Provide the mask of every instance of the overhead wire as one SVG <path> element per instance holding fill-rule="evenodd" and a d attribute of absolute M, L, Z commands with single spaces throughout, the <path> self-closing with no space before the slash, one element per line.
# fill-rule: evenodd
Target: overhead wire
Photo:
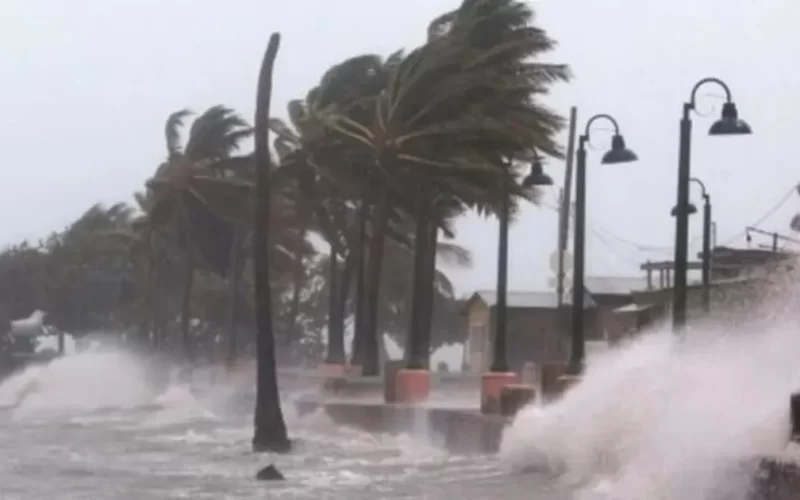
<path fill-rule="evenodd" d="M 625 262 L 627 264 L 632 264 L 637 266 L 640 264 L 639 259 L 626 255 L 612 244 L 608 240 L 598 228 L 594 227 L 594 223 L 591 223 L 590 227 L 587 228 L 591 234 L 593 236 L 612 254 L 620 260 Z M 559 212 L 559 208 L 551 204 L 544 200 L 541 200 L 540 204 L 557 213 Z M 574 215 L 570 210 L 570 218 L 574 220 Z M 606 263 L 610 263 L 608 260 L 603 257 L 603 259 Z M 606 232 L 610 234 L 609 230 L 604 232 Z"/>
<path fill-rule="evenodd" d="M 637 259 L 633 259 L 628 256 L 624 255 L 616 249 L 615 249 L 601 233 L 590 229 L 590 231 L 597 241 L 604 247 L 615 257 L 626 264 L 633 265 L 637 267 L 641 264 Z M 602 259 L 608 264 L 609 260 L 604 257 L 600 254 Z M 612 263 L 612 267 L 616 267 L 614 268 L 619 271 L 619 267 Z"/>
<path fill-rule="evenodd" d="M 634 260 L 625 257 L 616 249 L 610 243 L 604 236 L 607 236 L 619 242 L 627 245 L 641 252 L 650 253 L 664 252 L 673 250 L 674 246 L 665 246 L 649 245 L 636 242 L 620 236 L 597 222 L 589 220 L 591 226 L 589 229 L 606 248 L 618 257 L 621 257 L 628 262 L 632 262 Z M 799 186 L 794 186 L 786 192 L 779 201 L 762 215 L 754 222 L 747 227 L 757 227 L 762 223 L 779 210 L 788 202 L 794 192 L 800 188 Z M 718 244 L 721 246 L 725 246 L 745 235 L 747 231 L 746 229 Z M 558 213 L 560 210 L 557 204 L 553 205 L 546 200 L 541 200 L 540 204 Z M 572 211 L 569 211 L 570 219 L 574 218 Z"/>
<path fill-rule="evenodd" d="M 758 226 L 784 206 L 792 196 L 792 195 L 798 188 L 798 186 L 793 186 L 777 203 L 754 222 L 746 227 L 758 228 Z M 720 246 L 725 246 L 747 234 L 747 228 L 720 243 Z"/>

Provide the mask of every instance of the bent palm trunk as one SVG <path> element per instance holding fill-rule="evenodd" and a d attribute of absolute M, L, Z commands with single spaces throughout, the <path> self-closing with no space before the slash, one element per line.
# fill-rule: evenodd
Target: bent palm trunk
<path fill-rule="evenodd" d="M 366 233 L 366 220 L 368 212 L 366 202 L 362 201 L 359 213 L 359 226 L 357 239 L 355 248 L 351 251 L 355 252 L 355 283 L 354 332 L 351 353 L 351 364 L 357 366 L 361 366 L 364 360 L 364 339 L 366 331 L 365 316 L 365 267 L 367 258 L 365 245 Z"/>
<path fill-rule="evenodd" d="M 238 314 L 238 306 L 240 281 L 243 270 L 242 242 L 244 238 L 244 230 L 241 228 L 236 228 L 231 250 L 229 270 L 228 287 L 228 315 L 227 320 L 228 350 L 226 362 L 229 369 L 231 369 L 236 365 L 238 354 L 238 334 L 237 330 Z"/>
<path fill-rule="evenodd" d="M 353 276 L 356 261 L 355 254 L 351 251 L 345 259 L 341 276 L 339 282 L 337 292 L 337 301 L 335 305 L 335 314 L 333 317 L 332 331 L 335 338 L 338 334 L 341 338 L 342 350 L 344 351 L 345 339 L 344 341 L 345 329 L 345 322 L 347 313 L 350 291 L 352 287 Z M 343 354 L 344 363 L 347 363 L 346 354 Z"/>
<path fill-rule="evenodd" d="M 434 220 L 430 220 L 428 226 L 428 233 L 426 238 L 424 251 L 425 257 L 423 279 L 421 284 L 422 288 L 423 298 L 421 301 L 422 311 L 421 316 L 420 335 L 422 343 L 426 348 L 429 356 L 432 336 L 432 329 L 434 310 L 435 285 L 436 275 L 436 259 L 438 240 L 438 226 Z"/>
<path fill-rule="evenodd" d="M 294 345 L 295 347 L 299 334 L 299 326 L 297 323 L 299 312 L 301 295 L 305 273 L 303 258 L 303 251 L 306 237 L 308 221 L 308 213 L 306 210 L 302 217 L 302 226 L 298 232 L 297 238 L 295 242 L 295 247 L 292 274 L 292 296 L 290 304 L 290 309 L 287 320 L 287 324 L 285 340 L 289 352 L 291 352 Z"/>
<path fill-rule="evenodd" d="M 428 346 L 429 342 L 423 331 L 425 313 L 426 279 L 424 275 L 426 270 L 427 253 L 430 243 L 428 239 L 430 231 L 431 217 L 427 191 L 421 186 L 418 195 L 418 200 L 414 246 L 414 257 L 413 270 L 414 274 L 412 304 L 409 330 L 407 335 L 406 358 L 408 369 L 429 369 Z"/>
<path fill-rule="evenodd" d="M 184 362 L 190 364 L 193 360 L 193 349 L 190 329 L 191 317 L 191 302 L 194 279 L 194 262 L 193 251 L 190 249 L 186 254 L 186 265 L 182 297 L 181 314 L 181 332 L 183 348 Z"/>
<path fill-rule="evenodd" d="M 386 235 L 389 222 L 389 207 L 388 196 L 385 192 L 379 199 L 377 209 L 373 220 L 374 228 L 370 242 L 369 257 L 366 280 L 366 305 L 364 313 L 364 329 L 363 343 L 364 355 L 362 365 L 362 374 L 366 376 L 374 376 L 380 374 L 380 347 L 378 327 L 378 312 L 381 278 Z"/>
<path fill-rule="evenodd" d="M 277 382 L 277 372 L 275 362 L 275 342 L 272 326 L 271 295 L 268 244 L 270 213 L 270 196 L 269 175 L 271 168 L 268 131 L 273 68 L 280 41 L 280 35 L 273 32 L 263 60 L 258 83 L 255 123 L 256 201 L 252 243 L 256 310 L 257 335 L 256 339 L 257 361 L 256 402 L 254 416 L 254 436 L 252 442 L 253 450 L 257 452 L 273 451 L 288 452 L 291 446 L 281 408 Z"/>
<path fill-rule="evenodd" d="M 328 328 L 328 338 L 327 353 L 325 363 L 335 365 L 341 365 L 345 364 L 346 360 L 344 344 L 344 327 L 343 323 L 344 313 L 343 307 L 339 307 L 340 294 L 339 285 L 339 267 L 337 254 L 333 243 L 330 247 L 329 267 L 329 281 L 328 285 L 329 295 Z"/>

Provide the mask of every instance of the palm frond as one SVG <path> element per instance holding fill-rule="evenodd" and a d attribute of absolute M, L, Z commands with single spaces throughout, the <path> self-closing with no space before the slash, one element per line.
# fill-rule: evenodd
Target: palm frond
<path fill-rule="evenodd" d="M 169 158 L 183 154 L 183 146 L 181 141 L 180 130 L 183 126 L 186 118 L 192 115 L 192 112 L 188 109 L 183 109 L 170 114 L 166 122 L 165 129 L 165 137 L 168 156 Z"/>
<path fill-rule="evenodd" d="M 192 162 L 204 160 L 220 160 L 228 157 L 238 149 L 240 142 L 252 135 L 252 130 L 246 121 L 231 109 L 221 105 L 217 105 L 208 109 L 195 120 L 191 126 L 184 154 Z"/>
<path fill-rule="evenodd" d="M 437 258 L 441 259 L 446 264 L 463 268 L 467 268 L 472 267 L 473 262 L 472 258 L 472 254 L 470 250 L 454 243 L 448 242 L 439 242 L 437 245 Z"/>

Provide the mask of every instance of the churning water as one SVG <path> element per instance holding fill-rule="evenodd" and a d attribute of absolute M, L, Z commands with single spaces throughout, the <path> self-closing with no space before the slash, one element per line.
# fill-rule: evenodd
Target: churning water
<path fill-rule="evenodd" d="M 502 459 L 517 470 L 546 471 L 559 476 L 559 482 L 567 484 L 578 499 L 644 499 L 738 500 L 746 498 L 754 467 L 759 456 L 785 454 L 789 432 L 788 395 L 800 387 L 800 334 L 797 323 L 788 321 L 733 331 L 709 327 L 695 329 L 681 339 L 666 333 L 653 333 L 621 349 L 601 355 L 588 367 L 583 382 L 568 393 L 559 403 L 545 408 L 530 408 L 521 413 L 504 436 Z"/>
<path fill-rule="evenodd" d="M 506 482 L 507 470 L 497 458 L 450 456 L 426 443 L 424 436 L 376 436 L 335 426 L 323 415 L 296 417 L 290 400 L 300 394 L 286 394 L 283 400 L 292 437 L 301 440 L 294 453 L 284 456 L 255 455 L 249 452 L 252 429 L 252 380 L 230 380 L 216 385 L 197 383 L 193 389 L 175 384 L 159 384 L 152 365 L 123 352 L 109 351 L 66 356 L 46 366 L 32 367 L 0 384 L 0 499 L 158 499 L 181 498 L 207 499 L 294 498 L 325 499 L 442 498 L 458 491 L 463 498 L 488 498 Z M 259 483 L 253 479 L 258 469 L 274 461 L 289 480 L 279 483 Z M 532 478 L 519 482 L 530 484 L 507 498 L 528 498 L 537 481 Z"/>
<path fill-rule="evenodd" d="M 525 409 L 507 431 L 498 457 L 449 455 L 427 444 L 424 432 L 416 436 L 374 436 L 332 425 L 322 414 L 300 418 L 292 413 L 291 399 L 300 394 L 286 393 L 284 402 L 291 433 L 301 444 L 291 455 L 276 457 L 250 454 L 252 380 L 229 380 L 215 385 L 198 383 L 193 390 L 180 385 L 159 383 L 152 365 L 118 351 L 86 353 L 62 358 L 46 366 L 34 367 L 0 384 L 0 499 L 172 498 L 219 499 L 271 498 L 358 499 L 428 498 L 570 500 L 745 500 L 756 458 L 784 451 L 788 435 L 787 396 L 800 385 L 800 337 L 795 320 L 773 318 L 769 325 L 740 326 L 735 330 L 698 326 L 680 341 L 666 332 L 656 332 L 592 359 L 582 383 L 553 405 Z M 252 479 L 258 468 L 274 461 L 289 479 L 280 483 L 259 483 Z"/>

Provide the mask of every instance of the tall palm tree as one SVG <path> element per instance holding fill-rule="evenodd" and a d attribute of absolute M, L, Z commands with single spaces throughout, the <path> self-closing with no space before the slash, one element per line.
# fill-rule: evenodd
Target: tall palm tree
<path fill-rule="evenodd" d="M 257 88 L 255 128 L 256 196 L 252 243 L 253 275 L 255 288 L 257 335 L 257 383 L 254 422 L 255 429 L 252 444 L 254 451 L 288 451 L 291 446 L 281 408 L 275 361 L 275 341 L 272 322 L 268 235 L 271 218 L 271 197 L 269 181 L 272 164 L 269 149 L 269 124 L 273 69 L 280 42 L 280 34 L 272 33 L 263 60 Z"/>
<path fill-rule="evenodd" d="M 275 117 L 270 120 L 270 128 L 276 135 L 274 146 L 279 155 L 278 184 L 283 185 L 288 178 L 293 185 L 292 191 L 299 214 L 301 232 L 297 236 L 298 244 L 302 244 L 305 231 L 314 230 L 329 243 L 332 262 L 337 262 L 340 257 L 345 260 L 340 280 L 338 265 L 329 266 L 330 280 L 337 285 L 331 288 L 330 298 L 328 363 L 345 364 L 344 337 L 345 308 L 353 274 L 363 274 L 361 239 L 357 235 L 356 228 L 364 225 L 364 221 L 350 217 L 359 198 L 358 177 L 351 166 L 354 161 L 347 155 L 353 148 L 343 148 L 340 140 L 330 132 L 319 118 L 323 110 L 337 103 L 345 107 L 360 95 L 351 90 L 363 88 L 362 77 L 374 56 L 359 56 L 334 67 L 325 74 L 320 85 L 311 90 L 304 100 L 294 100 L 289 103 L 288 112 L 291 126 Z M 303 274 L 302 252 L 294 250 L 295 257 L 292 305 L 289 316 L 289 328 L 295 325 Z M 364 329 L 363 314 L 356 314 L 356 340 Z M 363 289 L 356 296 L 357 310 L 363 310 Z M 315 225 L 310 226 L 312 212 Z"/>
<path fill-rule="evenodd" d="M 343 140 L 342 135 L 328 126 L 325 118 L 333 109 L 346 109 L 355 116 L 362 117 L 369 108 L 364 105 L 367 99 L 376 96 L 385 86 L 388 69 L 400 59 L 397 54 L 384 61 L 379 56 L 367 55 L 354 57 L 334 66 L 323 75 L 319 85 L 310 91 L 304 101 L 295 105 L 297 119 L 293 119 L 294 128 L 300 132 L 302 158 L 308 164 L 312 165 L 318 178 L 327 182 L 335 190 L 327 199 L 336 198 L 335 206 L 321 206 L 317 212 L 328 212 L 332 226 L 339 220 L 339 231 L 345 238 L 352 253 L 350 263 L 355 269 L 355 309 L 354 364 L 366 364 L 362 368 L 363 374 L 377 373 L 377 343 L 374 335 L 364 334 L 375 330 L 377 297 L 366 289 L 376 291 L 380 278 L 382 252 L 374 248 L 377 241 L 384 241 L 391 207 L 373 188 L 373 183 L 365 174 L 371 171 L 364 166 L 372 160 Z M 345 228 L 340 224 L 342 208 L 358 214 Z M 339 280 L 344 291 L 350 287 L 349 280 Z M 333 323 L 338 324 L 339 319 L 332 315 Z M 334 238 L 327 236 L 329 242 L 335 242 Z M 365 248 L 369 240 L 371 249 Z M 318 217 L 321 223 L 326 218 Z"/>
<path fill-rule="evenodd" d="M 153 229 L 150 224 L 149 215 L 153 205 L 152 192 L 134 192 L 135 214 L 131 214 L 130 219 L 110 228 L 99 228 L 94 232 L 97 239 L 117 248 L 121 252 L 127 255 L 141 294 L 139 298 L 128 305 L 126 313 L 131 318 L 137 318 L 140 337 L 142 344 L 157 348 L 165 333 L 167 316 L 166 309 L 169 294 L 168 285 L 171 280 L 172 271 L 167 253 L 169 241 L 165 241 L 165 234 Z"/>
<path fill-rule="evenodd" d="M 63 326 L 69 326 L 73 332 L 99 327 L 108 328 L 117 326 L 131 302 L 135 301 L 135 293 L 138 286 L 136 271 L 130 258 L 127 247 L 120 245 L 113 239 L 98 238 L 98 234 L 109 234 L 124 230 L 130 226 L 134 218 L 133 208 L 123 202 L 107 207 L 95 204 L 47 245 L 48 260 L 56 266 L 50 280 L 59 285 L 62 303 L 71 310 L 72 321 L 63 324 L 64 317 L 57 312 L 51 315 L 51 319 L 61 322 Z M 59 337 L 59 350 L 63 348 L 63 336 Z"/>
<path fill-rule="evenodd" d="M 167 159 L 158 169 L 155 176 L 146 183 L 155 199 L 149 215 L 152 226 L 172 233 L 183 254 L 184 277 L 181 304 L 181 329 L 185 359 L 192 360 L 192 342 L 190 337 L 191 301 L 194 272 L 200 266 L 224 277 L 227 273 L 234 239 L 234 224 L 240 223 L 249 211 L 252 189 L 252 183 L 233 177 L 221 177 L 214 173 L 241 159 L 234 156 L 242 141 L 251 135 L 252 131 L 243 119 L 230 109 L 223 106 L 214 106 L 195 119 L 184 145 L 180 132 L 185 120 L 191 113 L 187 110 L 181 110 L 169 116 L 165 130 Z"/>
<path fill-rule="evenodd" d="M 531 26 L 533 13 L 524 2 L 512 0 L 465 0 L 459 8 L 440 17 L 431 24 L 429 41 L 388 68 L 387 80 L 381 91 L 364 96 L 357 105 L 326 110 L 325 122 L 369 158 L 371 167 L 364 175 L 378 203 L 374 212 L 374 240 L 370 249 L 370 260 L 379 263 L 390 202 L 401 208 L 420 225 L 415 239 L 421 248 L 437 234 L 429 227 L 435 200 L 443 194 L 459 199 L 464 195 L 452 188 L 457 185 L 482 194 L 483 198 L 499 198 L 510 174 L 511 161 L 534 149 L 555 156 L 561 154 L 554 137 L 564 121 L 535 99 L 545 93 L 553 82 L 568 79 L 566 66 L 541 63 L 534 58 L 554 45 L 542 30 Z M 431 276 L 426 276 L 423 260 L 414 270 L 418 280 L 426 283 L 429 291 Z M 426 315 L 423 296 L 411 314 Z M 369 273 L 372 290 L 379 277 L 379 269 Z M 413 330 L 421 331 L 425 321 L 418 319 Z M 461 199 L 467 206 L 474 201 Z"/>

